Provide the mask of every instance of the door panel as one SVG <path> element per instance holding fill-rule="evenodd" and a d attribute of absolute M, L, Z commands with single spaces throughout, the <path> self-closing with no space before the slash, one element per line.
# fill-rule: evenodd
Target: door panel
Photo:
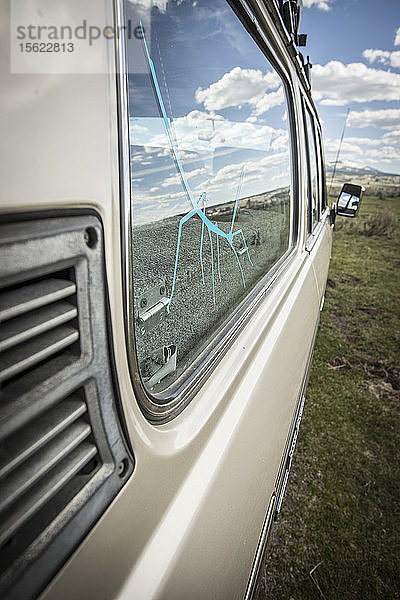
<path fill-rule="evenodd" d="M 147 426 L 148 444 L 135 443 L 136 469 L 132 478 L 101 521 L 96 526 L 42 598 L 68 599 L 73 588 L 75 598 L 95 597 L 100 600 L 110 597 L 173 600 L 195 598 L 242 599 L 245 592 L 270 498 L 275 489 L 276 479 L 302 385 L 318 317 L 319 303 L 312 263 L 305 251 L 292 260 L 224 358 L 197 396 L 179 417 L 158 428 Z M 188 443 L 181 443 L 194 415 L 204 415 L 195 408 L 214 403 L 216 408 L 200 428 L 200 433 Z M 92 559 L 97 556 L 108 563 L 104 570 Z"/>
<path fill-rule="evenodd" d="M 188 475 L 154 531 L 151 540 L 125 586 L 122 598 L 132 598 L 136 590 L 142 590 L 141 598 L 185 599 L 190 598 L 225 598 L 230 600 L 243 597 L 253 561 L 269 500 L 272 494 L 294 412 L 296 408 L 318 318 L 319 302 L 310 257 L 304 252 L 291 270 L 298 269 L 273 318 L 269 320 L 266 313 L 271 304 L 267 301 L 239 339 L 233 352 L 245 347 L 253 339 L 253 345 L 241 369 L 235 374 L 231 373 L 231 385 L 223 391 L 216 388 L 216 396 L 223 392 L 226 409 L 216 423 L 208 440 L 199 451 Z M 223 371 L 229 367 L 224 360 L 217 369 Z M 263 330 L 262 321 L 270 323 Z M 147 575 L 151 566 L 151 581 Z M 213 377 L 208 385 L 213 387 Z M 215 380 L 222 374 L 216 373 Z"/>
<path fill-rule="evenodd" d="M 330 223 L 329 216 L 326 217 L 317 233 L 316 240 L 310 251 L 310 255 L 312 262 L 316 280 L 319 297 L 321 301 L 325 291 L 331 253 L 333 235 L 333 231 Z"/>

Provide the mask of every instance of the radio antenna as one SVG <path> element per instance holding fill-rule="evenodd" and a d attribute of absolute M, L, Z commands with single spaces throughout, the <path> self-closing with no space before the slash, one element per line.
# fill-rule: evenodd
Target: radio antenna
<path fill-rule="evenodd" d="M 330 195 L 333 183 L 337 165 L 339 158 L 340 153 L 343 140 L 347 122 L 348 116 L 350 112 L 350 108 L 348 108 L 347 111 L 341 136 L 337 154 L 335 162 L 332 176 L 329 191 L 329 195 Z"/>

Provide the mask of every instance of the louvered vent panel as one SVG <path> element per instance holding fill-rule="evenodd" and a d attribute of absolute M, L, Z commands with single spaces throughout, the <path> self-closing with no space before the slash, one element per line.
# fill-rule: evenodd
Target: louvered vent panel
<path fill-rule="evenodd" d="M 0 546 L 8 542 L 14 534 L 30 521 L 41 508 L 54 496 L 97 455 L 97 449 L 93 441 L 92 431 L 88 419 L 86 403 L 82 400 L 83 390 L 80 390 L 80 394 L 67 398 L 49 410 L 44 412 L 41 416 L 18 430 L 3 441 L 3 449 L 0 460 L 0 488 L 2 493 L 0 499 Z"/>
<path fill-rule="evenodd" d="M 70 324 L 77 317 L 76 296 L 76 286 L 74 282 L 67 279 L 49 278 L 7 288 L 0 293 L 0 382 L 4 385 L 12 378 L 20 375 L 69 347 L 80 339 L 78 327 Z"/>
<path fill-rule="evenodd" d="M 108 352 L 107 319 L 105 307 L 104 260 L 101 223 L 93 216 L 20 222 L 0 227 L 0 253 L 5 259 L 0 262 L 0 597 L 9 600 L 34 600 L 107 507 L 132 472 L 133 464 L 119 427 Z"/>

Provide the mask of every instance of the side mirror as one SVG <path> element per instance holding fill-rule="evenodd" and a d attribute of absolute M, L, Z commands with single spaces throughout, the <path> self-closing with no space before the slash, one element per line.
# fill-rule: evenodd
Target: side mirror
<path fill-rule="evenodd" d="M 354 218 L 357 214 L 361 203 L 362 195 L 365 190 L 363 186 L 359 185 L 349 184 L 344 184 L 338 199 L 337 206 L 337 215 Z"/>

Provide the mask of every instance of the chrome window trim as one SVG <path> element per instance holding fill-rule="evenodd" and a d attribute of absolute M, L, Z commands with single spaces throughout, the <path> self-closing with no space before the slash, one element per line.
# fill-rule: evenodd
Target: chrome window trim
<path fill-rule="evenodd" d="M 129 292 L 132 276 L 132 272 L 130 255 L 127 251 L 127 245 L 129 238 L 130 213 L 129 209 L 130 197 L 130 163 L 128 94 L 125 43 L 121 36 L 115 36 L 115 71 L 116 77 L 117 111 L 118 148 L 119 158 L 120 226 L 121 242 L 121 264 L 123 309 L 125 344 L 127 350 L 129 366 L 131 359 L 128 332 L 131 328 L 131 318 L 129 314 Z M 124 0 L 114 0 L 114 18 L 116 27 L 121 28 L 125 22 Z"/>
<path fill-rule="evenodd" d="M 243 600 L 252 600 L 254 592 L 255 592 L 259 576 L 261 567 L 270 533 L 271 531 L 277 498 L 275 493 L 273 493 L 270 499 L 257 548 L 245 595 Z"/>
<path fill-rule="evenodd" d="M 229 317 L 217 330 L 213 338 L 180 376 L 176 382 L 165 390 L 162 394 L 152 395 L 146 390 L 142 382 L 137 358 L 134 332 L 133 303 L 133 272 L 132 257 L 129 251 L 131 226 L 131 199 L 130 178 L 131 172 L 129 138 L 128 75 L 125 40 L 116 35 L 116 80 L 117 90 L 120 173 L 121 231 L 121 246 L 124 311 L 124 329 L 129 371 L 133 387 L 138 404 L 145 417 L 154 424 L 164 424 L 177 416 L 188 405 L 213 369 L 226 353 L 234 340 L 240 333 L 247 320 L 257 308 L 271 288 L 276 285 L 281 274 L 292 260 L 300 245 L 300 193 L 296 182 L 300 181 L 299 154 L 299 144 L 296 123 L 297 110 L 294 89 L 297 84 L 297 78 L 285 64 L 286 60 L 279 46 L 278 37 L 268 22 L 268 28 L 271 34 L 270 41 L 246 2 L 242 0 L 235 2 L 227 1 L 233 11 L 257 46 L 280 76 L 284 85 L 288 114 L 288 128 L 290 140 L 291 179 L 292 177 L 290 236 L 288 249 L 248 294 Z M 125 7 L 126 0 L 115 0 L 115 26 L 122 28 L 126 22 Z"/>
<path fill-rule="evenodd" d="M 301 102 L 303 113 L 302 117 L 303 121 L 306 161 L 307 179 L 307 190 L 310 184 L 310 155 L 308 146 L 309 144 L 307 129 L 307 111 L 312 120 L 314 146 L 316 158 L 320 197 L 319 200 L 318 212 L 320 213 L 318 221 L 314 225 L 312 231 L 308 231 L 308 222 L 306 222 L 306 238 L 305 247 L 308 253 L 312 250 L 319 236 L 329 212 L 329 208 L 327 202 L 327 196 L 325 184 L 325 177 L 323 149 L 322 142 L 322 129 L 314 106 L 307 94 L 301 88 Z M 324 198 L 326 202 L 325 206 L 322 205 Z M 307 204 L 309 199 L 307 195 Z"/>

